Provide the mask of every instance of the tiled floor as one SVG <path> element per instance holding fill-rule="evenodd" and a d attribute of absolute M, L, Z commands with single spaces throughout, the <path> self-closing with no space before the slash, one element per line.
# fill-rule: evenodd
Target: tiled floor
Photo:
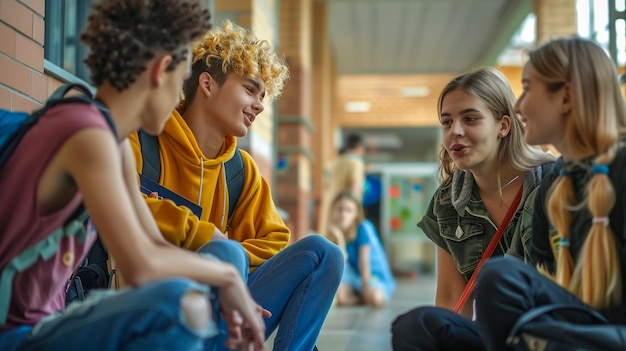
<path fill-rule="evenodd" d="M 391 302 L 382 309 L 373 309 L 365 307 L 341 307 L 333 306 L 329 313 L 317 343 L 318 351 L 391 351 L 390 325 L 395 316 L 416 306 L 434 303 L 435 285 L 434 276 L 426 275 L 411 280 L 405 279 L 397 279 L 398 287 L 394 294 Z M 273 336 L 266 345 L 266 350 L 272 350 Z"/>
<path fill-rule="evenodd" d="M 390 325 L 395 316 L 412 308 L 419 305 L 434 303 L 435 285 L 434 276 L 421 276 L 414 280 L 398 279 L 398 288 L 395 292 L 391 301 L 386 307 L 379 309 L 373 309 L 365 307 L 332 307 L 317 343 L 318 349 L 322 351 L 391 351 L 390 332 Z"/>

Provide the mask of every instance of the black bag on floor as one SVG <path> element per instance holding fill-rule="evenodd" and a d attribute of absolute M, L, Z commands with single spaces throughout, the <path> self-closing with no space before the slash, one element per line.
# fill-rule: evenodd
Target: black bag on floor
<path fill-rule="evenodd" d="M 84 300 L 90 291 L 97 289 L 107 289 L 111 287 L 111 282 L 113 275 L 109 270 L 108 265 L 108 252 L 99 238 L 94 243 L 91 248 L 82 264 L 77 269 L 71 277 L 66 294 L 66 305 L 74 301 L 80 301 Z"/>
<path fill-rule="evenodd" d="M 609 351 L 626 350 L 626 325 L 615 325 L 609 324 L 606 318 L 598 312 L 577 306 L 569 305 L 545 305 L 531 309 L 520 317 L 512 329 L 507 339 L 507 345 L 518 351 L 577 351 L 596 350 Z M 562 320 L 556 320 L 552 314 L 556 312 L 574 313 L 588 317 L 591 324 L 577 324 Z"/>

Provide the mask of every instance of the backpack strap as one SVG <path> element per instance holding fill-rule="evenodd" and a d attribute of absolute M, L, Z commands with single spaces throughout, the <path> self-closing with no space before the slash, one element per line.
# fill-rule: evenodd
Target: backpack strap
<path fill-rule="evenodd" d="M 84 85 L 79 83 L 72 83 L 70 84 L 66 84 L 56 89 L 48 99 L 45 106 L 32 115 L 38 114 L 37 119 L 46 111 L 50 108 L 60 103 L 82 102 L 96 105 L 104 117 L 117 140 L 118 135 L 117 130 L 110 113 L 107 107 L 99 100 L 94 97 L 90 89 Z M 79 90 L 82 94 L 65 97 L 66 94 L 73 89 Z"/>
<path fill-rule="evenodd" d="M 25 112 L 9 112 L 15 114 L 23 114 L 23 122 L 13 130 L 9 129 L 10 135 L 4 136 L 4 140 L 0 149 L 0 167 L 3 166 L 21 141 L 23 137 L 30 128 L 37 124 L 40 118 L 51 108 L 61 103 L 74 102 L 88 103 L 95 104 L 99 109 L 116 137 L 117 137 L 117 131 L 108 109 L 99 101 L 93 98 L 89 89 L 85 86 L 81 84 L 68 84 L 57 88 L 47 101 L 45 105 L 29 114 Z M 83 94 L 68 97 L 64 97 L 71 89 L 79 89 Z"/>
<path fill-rule="evenodd" d="M 159 143 L 157 137 L 147 133 L 142 129 L 138 129 L 138 137 L 141 149 L 143 167 L 141 174 L 147 177 L 158 184 L 161 172 L 160 151 Z"/>
<path fill-rule="evenodd" d="M 245 178 L 245 169 L 240 149 L 237 147 L 233 156 L 230 160 L 225 163 L 224 168 L 225 166 L 226 179 L 229 196 L 229 208 L 228 219 L 231 219 L 242 192 Z"/>
<path fill-rule="evenodd" d="M 594 321 L 588 324 L 607 324 L 609 323 L 605 316 L 600 313 L 599 312 L 584 306 L 569 304 L 550 304 L 548 305 L 543 305 L 532 308 L 520 316 L 511 329 L 506 340 L 507 345 L 511 346 L 520 344 L 520 334 L 524 332 L 524 328 L 536 320 L 556 312 L 564 311 L 572 313 L 575 312 L 587 316 Z"/>
<path fill-rule="evenodd" d="M 237 147 L 232 158 L 224 164 L 226 177 L 227 188 L 229 195 L 229 209 L 228 220 L 232 217 L 239 198 L 243 190 L 243 186 L 245 178 L 245 170 L 241 153 L 239 148 Z M 140 129 L 138 135 L 142 156 L 143 169 L 141 173 L 158 184 L 161 171 L 160 148 L 157 136 L 151 135 Z"/>
<path fill-rule="evenodd" d="M 77 212 L 78 214 L 64 226 L 56 230 L 49 235 L 25 250 L 11 260 L 7 264 L 0 273 L 0 325 L 5 323 L 10 305 L 12 289 L 13 278 L 16 273 L 22 272 L 34 265 L 40 257 L 45 261 L 49 259 L 56 254 L 59 248 L 59 242 L 64 237 L 68 237 L 75 236 L 78 241 L 82 242 L 86 239 L 87 233 L 85 227 L 85 223 L 89 217 L 88 213 L 82 206 Z"/>
<path fill-rule="evenodd" d="M 71 83 L 63 85 L 55 90 L 50 96 L 47 101 L 47 103 L 55 102 L 55 101 L 63 99 L 67 93 L 73 89 L 80 90 L 83 95 L 88 96 L 93 96 L 91 90 L 84 85 L 79 83 Z"/>

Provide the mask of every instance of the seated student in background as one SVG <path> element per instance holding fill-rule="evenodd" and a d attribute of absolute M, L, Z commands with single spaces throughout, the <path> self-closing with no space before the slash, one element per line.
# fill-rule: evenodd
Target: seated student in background
<path fill-rule="evenodd" d="M 279 96 L 288 73 L 286 65 L 265 40 L 258 40 L 253 34 L 227 21 L 223 27 L 208 32 L 192 49 L 192 75 L 183 85 L 184 99 L 158 138 L 162 162 L 159 184 L 203 207 L 201 217 L 192 216 L 170 201 L 150 198 L 146 200 L 165 238 L 172 243 L 185 248 L 218 254 L 212 245 L 228 238 L 240 242 L 246 250 L 250 269 L 248 285 L 255 300 L 273 315 L 265 321 L 267 337 L 278 327 L 273 349 L 306 351 L 313 350 L 328 311 L 331 305 L 343 271 L 343 256 L 338 248 L 323 237 L 315 235 L 306 237 L 288 246 L 290 232 L 276 210 L 268 183 L 249 154 L 241 150 L 245 174 L 242 191 L 233 214 L 229 214 L 229 201 L 224 164 L 232 158 L 237 148 L 237 137 L 245 136 L 254 121 L 264 109 L 264 105 Z M 131 137 L 138 171 L 142 172 L 143 166 L 140 141 L 136 134 Z"/>
<path fill-rule="evenodd" d="M 190 42 L 210 28 L 210 15 L 193 0 L 159 0 L 143 1 L 109 0 L 96 3 L 81 39 L 90 49 L 86 62 L 97 90 L 96 97 L 110 110 L 111 118 L 105 117 L 94 103 L 65 103 L 51 108 L 28 132 L 0 171 L 0 270 L 0 349 L 5 350 L 213 350 L 217 332 L 215 322 L 211 320 L 210 286 L 218 287 L 221 312 L 229 317 L 232 338 L 228 342 L 230 347 L 263 349 L 264 326 L 260 308 L 251 297 L 246 285 L 232 265 L 208 260 L 174 246 L 164 240 L 138 189 L 132 151 L 127 136 L 140 127 L 153 134 L 159 134 L 177 101 L 177 90 L 190 71 Z M 133 289 L 103 292 L 64 310 L 65 289 L 70 275 L 85 255 L 96 236 L 94 225 Z M 25 250 L 46 243 L 49 247 L 28 267 L 21 267 Z M 89 219 L 73 216 L 82 205 L 86 207 L 93 223 Z M 55 243 L 52 232 L 65 233 Z"/>
<path fill-rule="evenodd" d="M 375 307 L 381 307 L 389 301 L 396 286 L 385 252 L 382 246 L 376 229 L 370 220 L 364 219 L 363 209 L 360 203 L 350 191 L 343 191 L 335 198 L 331 205 L 330 223 L 327 236 L 346 252 L 347 258 L 341 283 L 336 296 L 338 305 L 349 305 L 364 304 Z"/>
<path fill-rule="evenodd" d="M 601 46 L 587 39 L 573 37 L 553 40 L 530 52 L 522 74 L 523 93 L 517 101 L 516 108 L 526 126 L 524 138 L 530 144 L 552 144 L 562 156 L 554 170 L 547 174 L 536 193 L 530 245 L 530 266 L 511 258 L 498 258 L 487 262 L 478 277 L 476 293 L 477 319 L 487 350 L 509 350 L 505 341 L 513 325 L 523 313 L 537 306 L 556 304 L 565 304 L 603 312 L 611 323 L 626 324 L 625 307 L 626 299 L 626 252 L 623 248 L 626 237 L 625 219 L 626 206 L 626 149 L 620 140 L 626 130 L 626 108 L 614 63 Z M 573 324 L 589 324 L 590 320 L 585 313 L 569 314 L 567 321 Z"/>
<path fill-rule="evenodd" d="M 553 157 L 536 148 L 527 145 L 523 140 L 524 130 L 521 122 L 513 110 L 515 98 L 507 79 L 502 73 L 492 68 L 481 68 L 457 77 L 448 83 L 439 96 L 438 109 L 443 141 L 440 157 L 440 172 L 441 184 L 432 199 L 426 213 L 418 225 L 437 246 L 437 285 L 435 307 L 427 306 L 419 307 L 397 317 L 392 326 L 392 343 L 395 350 L 479 350 L 483 348 L 477 325 L 470 320 L 473 314 L 472 301 L 468 301 L 458 314 L 452 311 L 461 296 L 481 257 L 519 192 L 522 192 L 522 198 L 505 230 L 493 256 L 504 255 L 511 247 L 525 199 L 540 182 L 548 162 L 552 165 Z"/>

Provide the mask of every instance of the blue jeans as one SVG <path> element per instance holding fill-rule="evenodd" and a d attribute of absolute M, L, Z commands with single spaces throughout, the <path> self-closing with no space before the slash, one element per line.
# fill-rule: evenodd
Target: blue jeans
<path fill-rule="evenodd" d="M 244 281 L 247 281 L 249 266 L 247 253 L 243 247 L 238 241 L 232 240 L 212 240 L 196 250 L 203 256 L 210 259 L 217 259 L 221 261 L 233 264 L 241 275 Z M 228 336 L 228 331 L 226 322 L 221 314 L 221 309 L 217 297 L 213 302 L 213 319 L 217 321 L 219 332 L 215 342 L 215 350 L 226 350 L 224 343 Z M 215 289 L 216 295 L 220 289 Z"/>
<path fill-rule="evenodd" d="M 561 304 L 576 305 L 586 308 L 591 308 L 568 291 L 539 273 L 536 269 L 520 260 L 510 257 L 499 257 L 488 260 L 479 273 L 476 283 L 476 308 L 477 320 L 486 345 L 488 350 L 510 350 L 504 343 L 512 327 L 521 315 L 532 308 L 548 304 Z M 555 312 L 554 316 L 558 319 L 563 319 L 573 323 L 589 323 L 591 318 L 587 315 L 566 313 L 559 314 Z"/>
<path fill-rule="evenodd" d="M 244 281 L 247 281 L 248 277 L 249 266 L 247 253 L 243 247 L 238 241 L 232 240 L 213 240 L 200 247 L 197 251 L 206 257 L 220 260 L 221 261 L 233 264 L 240 273 Z"/>
<path fill-rule="evenodd" d="M 248 260 L 246 252 L 238 242 L 231 240 L 212 240 L 197 251 L 208 257 L 214 256 L 223 261 L 234 264 L 247 282 L 253 297 L 258 304 L 272 313 L 272 317 L 266 320 L 266 339 L 270 336 L 275 329 L 280 327 L 274 343 L 274 350 L 291 350 L 304 351 L 313 349 L 341 279 L 344 261 L 342 252 L 338 247 L 319 235 L 310 235 L 288 246 L 248 275 Z M 227 350 L 222 344 L 227 337 L 226 324 L 218 314 L 220 334 L 216 346 L 216 350 Z M 214 311 L 219 312 L 219 306 L 214 306 Z"/>
<path fill-rule="evenodd" d="M 73 303 L 63 312 L 47 317 L 33 327 L 27 326 L 18 327 L 0 334 L 0 350 L 88 350 L 108 351 L 123 350 L 127 351 L 158 350 L 213 350 L 217 329 L 214 323 L 201 333 L 188 327 L 182 318 L 180 303 L 185 294 L 194 291 L 209 293 L 208 288 L 187 279 L 175 278 L 144 285 L 135 289 L 96 292 L 84 301 Z"/>
<path fill-rule="evenodd" d="M 304 351 L 313 350 L 318 337 L 342 277 L 344 261 L 343 254 L 337 246 L 320 235 L 310 235 L 291 244 L 256 269 L 249 276 L 248 285 L 255 300 L 272 313 L 272 317 L 266 320 L 266 337 L 270 336 L 273 331 L 278 327 L 273 349 L 283 351 Z"/>
<path fill-rule="evenodd" d="M 425 306 L 416 308 L 397 317 L 392 324 L 392 345 L 394 351 L 425 351 L 429 350 L 448 351 L 464 350 L 473 351 L 486 350 L 480 335 L 478 325 L 473 321 L 447 309 L 431 306 Z"/>

